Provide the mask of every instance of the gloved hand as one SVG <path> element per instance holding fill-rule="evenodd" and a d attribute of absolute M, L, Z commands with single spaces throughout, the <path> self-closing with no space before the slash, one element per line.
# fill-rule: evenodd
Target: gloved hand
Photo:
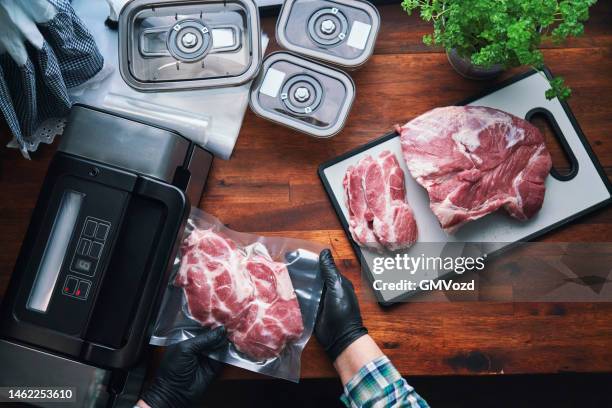
<path fill-rule="evenodd" d="M 324 348 L 331 360 L 335 361 L 339 354 L 357 339 L 369 333 L 363 325 L 358 302 L 352 283 L 338 271 L 329 248 L 320 253 L 319 261 L 324 283 L 324 288 L 315 325 L 315 336 Z"/>
<path fill-rule="evenodd" d="M 169 347 L 164 356 L 154 381 L 141 398 L 152 408 L 188 408 L 201 399 L 205 391 L 221 368 L 221 363 L 203 355 L 204 351 L 215 349 L 225 344 L 227 340 L 225 330 L 222 326 L 206 333 Z"/>

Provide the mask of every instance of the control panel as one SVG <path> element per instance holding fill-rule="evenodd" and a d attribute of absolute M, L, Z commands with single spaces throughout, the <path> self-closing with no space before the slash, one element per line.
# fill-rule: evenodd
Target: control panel
<path fill-rule="evenodd" d="M 111 226 L 111 222 L 87 215 L 80 233 L 77 237 L 77 244 L 71 260 L 69 270 L 73 275 L 68 275 L 62 290 L 63 295 L 86 301 L 92 283 L 91 278 L 95 277 L 99 262 L 102 256 Z"/>
<path fill-rule="evenodd" d="M 128 191 L 78 177 L 63 174 L 54 184 L 40 228 L 37 241 L 32 251 L 35 255 L 28 258 L 27 282 L 22 285 L 20 292 L 22 306 L 15 313 L 22 320 L 66 334 L 78 336 L 87 329 L 89 316 L 107 272 L 107 267 L 113 255 L 114 244 L 129 195 Z"/>

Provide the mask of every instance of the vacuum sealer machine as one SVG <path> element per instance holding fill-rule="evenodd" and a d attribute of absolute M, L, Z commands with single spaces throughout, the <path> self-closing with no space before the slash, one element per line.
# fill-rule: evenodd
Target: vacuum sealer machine
<path fill-rule="evenodd" d="M 73 109 L 59 147 L 50 165 L 11 279 L 0 313 L 0 387 L 66 386 L 74 388 L 74 406 L 132 406 L 140 390 L 146 347 L 191 204 L 198 205 L 212 160 L 211 154 L 174 132 L 124 118 L 85 106 L 76 105 Z"/>

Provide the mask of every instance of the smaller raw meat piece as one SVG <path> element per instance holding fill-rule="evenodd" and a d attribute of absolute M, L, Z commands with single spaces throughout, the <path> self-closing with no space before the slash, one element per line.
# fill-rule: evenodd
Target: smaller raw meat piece
<path fill-rule="evenodd" d="M 345 204 L 348 209 L 349 215 L 349 228 L 354 241 L 363 247 L 368 247 L 380 251 L 384 248 L 378 241 L 374 234 L 373 227 L 373 215 L 368 207 L 363 186 L 363 178 L 366 166 L 360 164 L 373 161 L 372 156 L 366 156 L 358 165 L 349 167 L 346 172 L 343 180 L 343 184 L 345 196 Z"/>
<path fill-rule="evenodd" d="M 246 267 L 256 288 L 255 300 L 250 304 L 247 317 L 243 319 L 231 339 L 238 350 L 242 351 L 258 360 L 264 360 L 278 355 L 287 343 L 299 339 L 304 329 L 299 306 L 285 265 L 274 261 L 264 256 L 254 255 L 246 262 Z"/>
<path fill-rule="evenodd" d="M 181 266 L 175 280 L 175 285 L 183 288 L 186 296 L 189 315 L 204 326 L 216 327 L 223 324 L 227 330 L 229 339 L 239 351 L 259 361 L 278 356 L 289 342 L 299 339 L 304 329 L 299 305 L 286 266 L 282 263 L 273 261 L 263 245 L 257 243 L 240 250 L 232 240 L 220 236 L 211 230 L 194 229 L 183 242 L 181 248 L 183 254 Z"/>
<path fill-rule="evenodd" d="M 384 248 L 391 251 L 409 247 L 417 240 L 418 231 L 413 212 L 406 200 L 405 177 L 395 155 L 389 151 L 382 151 L 376 159 L 369 155 L 362 158 L 355 166 L 351 166 L 347 169 L 343 182 L 345 194 L 345 203 L 349 212 L 349 226 L 353 238 L 360 246 L 380 250 Z"/>
<path fill-rule="evenodd" d="M 540 209 L 544 199 L 546 178 L 549 173 L 552 163 L 542 135 L 537 128 L 527 121 L 497 109 L 474 106 L 450 106 L 432 110 L 412 120 L 400 128 L 402 151 L 411 175 L 428 191 L 431 208 L 445 231 L 450 234 L 466 223 L 484 216 L 502 207 L 513 217 L 519 220 L 526 220 L 534 216 Z"/>

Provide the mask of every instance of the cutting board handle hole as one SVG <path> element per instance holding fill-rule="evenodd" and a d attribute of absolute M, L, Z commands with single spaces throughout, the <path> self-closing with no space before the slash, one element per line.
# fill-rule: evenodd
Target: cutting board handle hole
<path fill-rule="evenodd" d="M 546 145 L 551 155 L 552 163 L 551 175 L 555 178 L 561 181 L 567 181 L 573 179 L 578 172 L 578 163 L 565 137 L 551 112 L 544 108 L 535 108 L 528 112 L 525 119 L 537 127 L 544 136 Z"/>

